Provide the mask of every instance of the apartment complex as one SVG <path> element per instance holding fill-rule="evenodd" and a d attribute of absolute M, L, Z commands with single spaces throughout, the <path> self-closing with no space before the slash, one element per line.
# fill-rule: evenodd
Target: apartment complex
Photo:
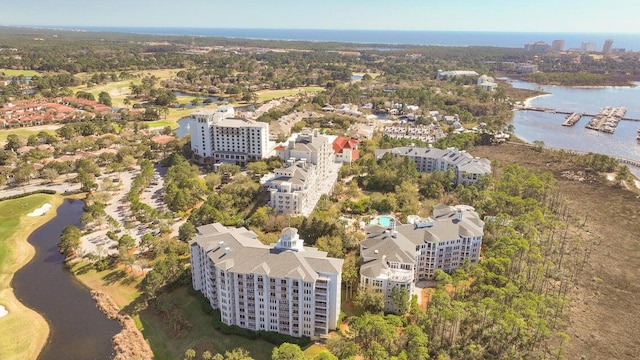
<path fill-rule="evenodd" d="M 308 215 L 314 208 L 321 194 L 329 193 L 337 177 L 337 168 L 334 162 L 335 158 L 330 138 L 319 134 L 317 130 L 305 129 L 295 140 L 291 140 L 286 146 L 280 145 L 275 149 L 278 156 L 285 161 L 285 165 L 281 168 L 274 170 L 275 176 L 267 183 L 270 193 L 269 205 L 279 213 Z"/>
<path fill-rule="evenodd" d="M 408 224 L 399 225 L 394 221 L 387 226 L 377 224 L 369 225 L 366 229 L 366 238 L 361 243 L 360 285 L 369 287 L 384 294 L 385 312 L 395 312 L 395 306 L 392 295 L 394 291 L 402 289 L 414 293 L 418 290 L 414 287 L 417 281 L 433 280 L 435 269 L 451 273 L 461 266 L 466 259 L 474 264 L 478 262 L 482 243 L 484 223 L 472 207 L 461 205 L 456 206 L 436 205 L 433 210 L 432 216 L 426 219 L 410 215 Z"/>
<path fill-rule="evenodd" d="M 273 246 L 264 245 L 258 239 L 256 234 L 244 228 L 228 228 L 216 223 L 198 227 L 198 233 L 190 243 L 193 288 L 202 292 L 214 309 L 219 309 L 223 323 L 257 331 L 272 331 L 297 337 L 304 336 L 314 337 L 325 335 L 336 327 L 340 312 L 342 259 L 328 258 L 326 253 L 310 247 L 304 247 L 296 228 L 284 228 L 278 242 Z"/>
<path fill-rule="evenodd" d="M 248 161 L 262 159 L 268 156 L 268 146 L 269 124 L 235 117 L 235 109 L 231 106 L 221 106 L 215 109 L 205 109 L 196 111 L 189 116 L 189 130 L 191 137 L 191 146 L 195 160 L 201 163 L 230 163 L 244 166 Z"/>
<path fill-rule="evenodd" d="M 445 171 L 449 169 L 454 171 L 456 184 L 472 185 L 483 175 L 491 174 L 491 165 L 489 159 L 481 159 L 475 158 L 465 151 L 461 151 L 455 148 L 440 149 L 434 148 L 423 148 L 411 146 L 412 147 L 400 147 L 389 149 L 383 149 L 375 150 L 375 155 L 378 160 L 387 153 L 397 156 L 403 156 L 410 157 L 414 162 L 418 171 L 428 173 L 436 171 Z"/>

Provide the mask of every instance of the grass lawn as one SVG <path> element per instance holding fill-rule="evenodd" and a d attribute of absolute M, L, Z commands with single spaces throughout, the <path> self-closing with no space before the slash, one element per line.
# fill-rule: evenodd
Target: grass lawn
<path fill-rule="evenodd" d="M 314 358 L 321 353 L 329 350 L 325 347 L 320 345 L 312 344 L 313 345 L 309 345 L 305 350 L 304 348 L 304 354 L 307 359 L 312 359 Z"/>
<path fill-rule="evenodd" d="M 140 295 L 137 286 L 144 277 L 140 274 L 133 274 L 125 269 L 120 267 L 98 272 L 87 261 L 77 261 L 72 264 L 70 269 L 77 279 L 91 289 L 98 290 L 109 294 L 121 309 L 125 307 L 135 300 Z"/>
<path fill-rule="evenodd" d="M 165 331 L 167 324 L 167 319 L 160 317 L 149 309 L 140 312 L 140 319 L 143 326 L 142 331 L 154 352 L 155 358 L 159 360 L 170 360 L 182 358 L 186 350 L 190 348 L 195 349 L 199 357 L 206 349 L 214 353 L 222 353 L 240 347 L 249 351 L 256 360 L 270 360 L 273 345 L 263 340 L 250 340 L 241 337 L 221 334 L 214 329 L 212 323 L 214 318 L 204 312 L 197 297 L 190 295 L 186 287 L 180 287 L 169 294 L 170 298 L 185 315 L 193 326 L 189 333 L 179 337 L 172 336 Z"/>
<path fill-rule="evenodd" d="M 284 97 L 291 96 L 303 91 L 310 92 L 320 92 L 325 90 L 321 87 L 298 87 L 300 88 L 277 90 L 264 90 L 256 92 L 258 96 L 258 102 L 262 102 Z"/>
<path fill-rule="evenodd" d="M 28 127 L 20 128 L 4 129 L 0 129 L 0 143 L 6 142 L 7 136 L 11 134 L 15 134 L 19 136 L 22 140 L 26 140 L 30 135 L 35 135 L 42 131 L 49 132 L 47 133 L 52 133 L 58 128 L 63 125 L 43 125 L 45 126 Z"/>
<path fill-rule="evenodd" d="M 22 70 L 4 69 L 0 69 L 0 73 L 4 73 L 7 76 L 13 77 L 22 75 L 23 76 L 35 76 L 40 75 L 40 73 L 36 71 L 30 70 Z"/>
<path fill-rule="evenodd" d="M 62 203 L 62 197 L 53 195 L 37 194 L 22 198 L 0 202 L 0 304 L 8 310 L 9 314 L 4 317 L 0 318 L 0 359 L 6 360 L 19 359 L 36 359 L 42 348 L 45 344 L 49 333 L 49 328 L 44 318 L 34 311 L 24 306 L 16 299 L 10 284 L 14 273 L 23 266 L 33 257 L 35 250 L 27 241 L 29 234 L 55 216 L 57 207 Z M 27 217 L 26 214 L 48 202 L 53 206 L 46 215 L 39 217 Z"/>

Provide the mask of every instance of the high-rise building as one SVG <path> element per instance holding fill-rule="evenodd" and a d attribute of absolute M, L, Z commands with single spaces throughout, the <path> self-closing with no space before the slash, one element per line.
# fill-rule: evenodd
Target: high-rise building
<path fill-rule="evenodd" d="M 552 43 L 551 47 L 553 51 L 564 51 L 565 45 L 565 40 L 563 39 L 559 39 L 557 40 L 553 40 Z"/>
<path fill-rule="evenodd" d="M 258 160 L 267 157 L 268 151 L 269 124 L 241 118 L 235 118 L 235 112 L 233 106 L 221 106 L 215 109 L 205 109 L 196 111 L 189 116 L 189 129 L 191 137 L 191 147 L 196 161 L 203 163 L 217 163 L 221 162 L 244 165 L 251 160 Z"/>
<path fill-rule="evenodd" d="M 604 43 L 602 52 L 606 54 L 611 52 L 612 50 L 613 43 L 613 39 L 606 39 Z"/>
<path fill-rule="evenodd" d="M 218 223 L 197 227 L 198 233 L 190 242 L 190 255 L 192 270 L 192 281 L 194 289 L 202 292 L 213 308 L 220 310 L 222 323 L 256 331 L 271 331 L 297 337 L 304 336 L 314 337 L 325 335 L 336 328 L 340 312 L 342 259 L 327 257 L 327 253 L 310 247 L 304 247 L 296 228 L 284 228 L 276 245 L 268 246 L 259 241 L 256 234 L 244 228 L 228 228 Z"/>
<path fill-rule="evenodd" d="M 596 50 L 596 43 L 592 42 L 582 42 L 581 45 L 581 50 L 589 52 L 595 52 Z"/>

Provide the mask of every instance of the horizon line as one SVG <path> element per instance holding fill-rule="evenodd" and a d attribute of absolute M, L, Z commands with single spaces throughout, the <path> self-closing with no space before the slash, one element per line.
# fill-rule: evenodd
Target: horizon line
<path fill-rule="evenodd" d="M 44 25 L 8 25 L 0 24 L 0 27 L 29 28 L 34 28 L 51 30 L 62 29 L 66 30 L 81 29 L 96 29 L 100 28 L 107 29 L 123 29 L 127 28 L 138 29 L 157 29 L 161 28 L 168 29 L 191 29 L 224 30 L 279 30 L 320 31 L 354 31 L 407 32 L 438 32 L 461 33 L 468 33 L 472 32 L 479 33 L 506 33 L 541 34 L 599 34 L 604 35 L 609 34 L 632 35 L 640 35 L 640 32 L 599 32 L 577 31 L 561 31 L 563 30 L 547 31 L 507 30 L 453 30 L 431 29 L 364 29 L 342 28 L 285 28 L 253 27 L 215 27 L 193 26 L 177 26 L 147 25 Z"/>

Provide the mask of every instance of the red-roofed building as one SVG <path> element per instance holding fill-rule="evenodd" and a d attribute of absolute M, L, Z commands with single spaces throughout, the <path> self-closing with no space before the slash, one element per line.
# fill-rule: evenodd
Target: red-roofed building
<path fill-rule="evenodd" d="M 355 139 L 352 139 L 344 137 L 338 137 L 333 143 L 333 149 L 336 157 L 336 161 L 340 161 L 344 163 L 351 163 L 357 160 L 359 155 L 358 145 L 359 141 Z"/>

